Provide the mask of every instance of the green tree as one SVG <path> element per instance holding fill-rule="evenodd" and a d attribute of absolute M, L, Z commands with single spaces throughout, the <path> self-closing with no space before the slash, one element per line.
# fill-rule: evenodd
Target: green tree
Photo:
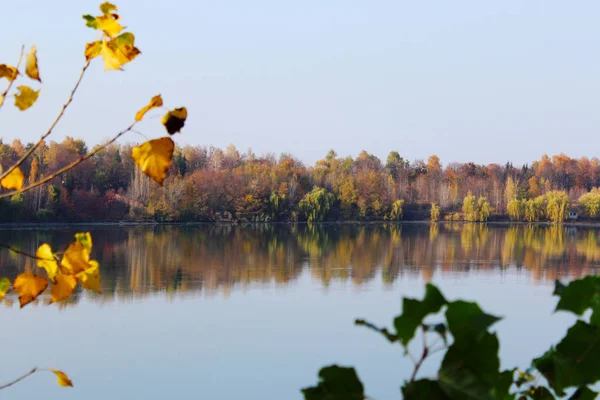
<path fill-rule="evenodd" d="M 397 221 L 401 220 L 403 213 L 402 206 L 403 208 L 404 200 L 400 199 L 401 200 L 396 200 L 392 205 L 391 210 L 389 214 L 388 219 L 392 221 Z"/>
<path fill-rule="evenodd" d="M 598 216 L 600 209 L 600 188 L 593 188 L 590 192 L 583 195 L 579 198 L 579 202 L 585 210 L 587 216 L 591 218 L 595 218 Z"/>
<path fill-rule="evenodd" d="M 525 203 L 515 198 L 513 198 L 508 202 L 507 207 L 507 211 L 510 219 L 516 221 L 520 220 L 524 217 L 525 211 Z"/>
<path fill-rule="evenodd" d="M 567 193 L 563 191 L 550 191 L 545 195 L 546 199 L 546 214 L 549 220 L 556 223 L 562 223 L 566 218 L 568 214 L 568 209 L 570 205 Z"/>
<path fill-rule="evenodd" d="M 312 191 L 306 194 L 303 199 L 299 202 L 298 209 L 305 217 L 308 222 L 320 222 L 325 221 L 335 201 L 335 196 L 323 188 L 315 187 Z"/>
<path fill-rule="evenodd" d="M 440 217 L 440 207 L 438 206 L 434 203 L 431 204 L 430 215 L 430 219 L 432 222 L 436 222 L 439 221 Z"/>

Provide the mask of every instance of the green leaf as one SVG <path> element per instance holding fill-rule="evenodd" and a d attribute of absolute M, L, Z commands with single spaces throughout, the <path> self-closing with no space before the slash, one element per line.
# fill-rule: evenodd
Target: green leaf
<path fill-rule="evenodd" d="M 423 324 L 423 329 L 428 332 L 435 332 L 439 334 L 443 340 L 446 345 L 447 343 L 447 331 L 448 331 L 447 327 L 445 323 L 439 323 L 433 325 Z"/>
<path fill-rule="evenodd" d="M 485 399 L 504 398 L 497 395 L 508 395 L 508 390 L 504 393 L 495 393 L 502 389 L 501 383 L 505 382 L 506 376 L 499 372 L 500 363 L 498 356 L 499 343 L 495 334 L 485 332 L 479 333 L 469 341 L 455 341 L 447 351 L 438 374 L 442 389 L 453 399 Z"/>
<path fill-rule="evenodd" d="M 555 400 L 555 398 L 551 392 L 545 387 L 537 386 L 539 387 L 532 388 L 530 392 L 528 393 L 529 397 L 533 400 Z"/>
<path fill-rule="evenodd" d="M 407 383 L 402 389 L 402 392 L 404 400 L 421 400 L 425 399 L 444 400 L 450 400 L 451 398 L 447 396 L 445 392 L 441 388 L 439 382 L 426 379 L 423 379 Z"/>
<path fill-rule="evenodd" d="M 555 280 L 555 289 L 553 293 L 553 295 L 560 295 L 562 291 L 566 286 L 559 281 L 560 280 Z"/>
<path fill-rule="evenodd" d="M 100 4 L 100 8 L 101 12 L 105 15 L 107 15 L 112 11 L 116 11 L 117 9 L 117 7 L 115 5 L 108 2 L 107 2 Z"/>
<path fill-rule="evenodd" d="M 363 385 L 355 372 L 354 368 L 341 367 L 336 365 L 326 367 L 322 368 L 319 372 L 320 381 L 317 386 L 302 389 L 305 400 L 361 400 L 365 398 Z"/>
<path fill-rule="evenodd" d="M 536 377 L 529 372 L 529 370 L 524 372 L 520 371 L 519 371 L 517 380 L 515 381 L 515 385 L 519 388 L 524 384 L 532 382 L 536 380 Z"/>
<path fill-rule="evenodd" d="M 578 388 L 576 392 L 568 399 L 571 400 L 593 400 L 597 398 L 598 393 L 595 392 L 590 389 L 586 386 L 585 386 Z"/>
<path fill-rule="evenodd" d="M 439 312 L 440 310 L 447 302 L 439 290 L 433 284 L 427 284 L 425 296 L 423 301 L 408 298 L 404 298 L 403 303 L 403 311 L 401 315 L 394 320 L 394 325 L 401 343 L 405 346 L 411 341 L 415 334 L 417 328 L 422 324 L 425 317 L 430 314 Z"/>
<path fill-rule="evenodd" d="M 86 26 L 87 26 L 93 29 L 98 29 L 98 24 L 96 18 L 91 15 L 87 14 L 89 15 L 85 15 L 81 16 L 86 20 Z"/>
<path fill-rule="evenodd" d="M 494 399 L 503 400 L 513 400 L 515 396 L 514 394 L 510 395 L 510 389 L 513 384 L 514 374 L 516 369 L 508 370 L 501 372 L 497 378 L 495 386 L 493 389 L 492 396 Z"/>
<path fill-rule="evenodd" d="M 135 35 L 129 32 L 125 32 L 116 37 L 116 42 L 118 46 L 130 45 L 133 46 L 135 41 Z"/>
<path fill-rule="evenodd" d="M 460 300 L 449 304 L 446 312 L 446 316 L 448 323 L 448 327 L 456 342 L 463 339 L 470 340 L 477 335 L 486 332 L 489 327 L 500 320 L 501 318 L 483 312 L 477 303 L 467 302 Z"/>
<path fill-rule="evenodd" d="M 2 278 L 0 278 L 0 299 L 2 299 L 5 295 L 6 293 L 9 289 L 11 285 L 11 281 L 8 278 L 4 277 Z"/>
<path fill-rule="evenodd" d="M 359 319 L 355 320 L 355 325 L 360 326 L 364 326 L 370 329 L 379 333 L 383 336 L 390 342 L 392 343 L 398 341 L 398 337 L 390 333 L 387 329 L 388 328 L 380 328 L 369 322 L 362 319 Z"/>
<path fill-rule="evenodd" d="M 542 356 L 533 361 L 533 366 L 542 373 L 556 393 L 560 396 L 565 396 L 564 389 L 570 387 L 576 387 L 594 383 L 600 379 L 600 338 L 600 327 L 583 322 L 579 320 L 569 329 L 565 337 L 556 347 L 549 350 Z"/>
<path fill-rule="evenodd" d="M 555 311 L 569 311 L 577 315 L 582 315 L 589 307 L 597 307 L 600 303 L 600 277 L 589 276 L 582 279 L 573 281 L 566 286 L 562 286 L 557 280 L 555 292 L 560 298 Z"/>

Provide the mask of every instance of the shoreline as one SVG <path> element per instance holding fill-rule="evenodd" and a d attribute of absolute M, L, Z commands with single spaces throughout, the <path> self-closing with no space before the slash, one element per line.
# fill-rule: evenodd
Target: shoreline
<path fill-rule="evenodd" d="M 8 223 L 0 223 L 0 229 L 29 228 L 60 228 L 82 226 L 106 227 L 167 226 L 243 226 L 266 225 L 283 225 L 287 226 L 298 225 L 328 225 L 332 226 L 339 225 L 382 225 L 386 224 L 395 225 L 429 225 L 434 224 L 438 225 L 477 224 L 482 224 L 501 227 L 504 226 L 527 225 L 540 226 L 557 226 L 587 228 L 600 228 L 600 221 L 567 222 L 560 224 L 549 222 L 502 221 L 473 222 L 463 221 L 441 221 L 433 222 L 425 220 L 403 221 L 386 221 L 382 220 L 372 221 L 360 221 L 333 221 L 315 222 L 311 223 L 307 222 L 229 222 L 225 221 L 221 222 L 169 222 L 147 221 L 130 221 L 125 222 L 121 221 L 85 222 L 30 222 Z"/>

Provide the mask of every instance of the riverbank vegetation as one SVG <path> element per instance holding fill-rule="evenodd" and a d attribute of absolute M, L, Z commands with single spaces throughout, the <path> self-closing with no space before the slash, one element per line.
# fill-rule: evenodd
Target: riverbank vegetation
<path fill-rule="evenodd" d="M 522 167 L 495 164 L 453 163 L 442 166 L 438 157 L 432 156 L 425 162 L 420 160 L 409 162 L 393 150 L 384 161 L 364 150 L 356 158 L 340 157 L 333 151 L 309 167 L 291 154 L 257 156 L 250 150 L 242 154 L 233 144 L 224 149 L 199 146 L 175 147 L 172 164 L 162 187 L 147 177 L 128 155 L 135 146 L 127 144 L 112 144 L 72 170 L 52 180 L 49 185 L 37 187 L 28 193 L 16 195 L 0 203 L 0 216 L 3 221 L 240 221 L 261 222 L 276 221 L 421 220 L 482 221 L 499 219 L 535 222 L 541 221 L 560 222 L 568 218 L 569 212 L 575 210 L 579 218 L 594 219 L 600 214 L 600 160 L 584 158 L 575 159 L 562 155 L 542 158 Z M 42 142 L 21 166 L 28 184 L 47 178 L 64 166 L 90 153 L 90 147 L 82 140 L 69 137 L 60 142 Z M 12 165 L 34 146 L 15 140 L 9 144 L 0 142 L 0 163 L 4 166 Z"/>

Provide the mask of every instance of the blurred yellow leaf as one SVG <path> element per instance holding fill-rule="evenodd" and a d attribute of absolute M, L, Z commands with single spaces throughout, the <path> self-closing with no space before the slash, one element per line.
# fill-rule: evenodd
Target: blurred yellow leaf
<path fill-rule="evenodd" d="M 100 7 L 101 12 L 105 15 L 107 15 L 113 11 L 117 11 L 117 6 L 109 2 L 105 2 L 101 4 Z"/>
<path fill-rule="evenodd" d="M 105 16 L 96 17 L 96 23 L 97 29 L 104 31 L 105 34 L 111 38 L 112 38 L 119 34 L 124 28 L 118 21 L 119 17 L 115 14 L 103 15 Z"/>
<path fill-rule="evenodd" d="M 16 68 L 5 64 L 0 64 L 0 79 L 5 78 L 10 81 L 11 81 L 17 78 L 18 72 Z"/>
<path fill-rule="evenodd" d="M 47 287 L 49 282 L 46 278 L 29 272 L 19 274 L 13 283 L 13 288 L 19 295 L 20 306 L 23 307 L 38 297 Z"/>
<path fill-rule="evenodd" d="M 72 381 L 69 378 L 64 372 L 58 370 L 52 369 L 51 371 L 57 376 L 57 380 L 59 385 L 65 387 L 73 387 Z"/>
<path fill-rule="evenodd" d="M 147 175 L 161 185 L 166 176 L 167 171 L 172 161 L 172 157 L 174 149 L 174 142 L 169 137 L 159 138 L 160 139 L 151 140 L 133 148 L 131 154 L 133 160 L 142 170 Z"/>
<path fill-rule="evenodd" d="M 141 121 L 144 117 L 147 112 L 152 109 L 155 108 L 163 106 L 163 101 L 161 95 L 157 95 L 152 98 L 149 104 L 144 107 L 137 112 L 135 117 L 136 121 Z"/>
<path fill-rule="evenodd" d="M 185 107 L 181 107 L 168 112 L 162 117 L 162 122 L 166 129 L 169 134 L 173 134 L 180 131 L 184 125 L 187 118 L 187 110 Z"/>
<path fill-rule="evenodd" d="M 117 7 L 113 4 L 106 2 L 100 5 L 100 9 L 103 15 L 97 17 L 87 14 L 82 17 L 86 20 L 86 25 L 91 28 L 104 31 L 105 34 L 111 38 L 119 34 L 124 28 L 119 22 L 120 16 L 112 12 L 117 10 Z"/>
<path fill-rule="evenodd" d="M 42 82 L 40 78 L 38 65 L 37 54 L 37 50 L 36 46 L 32 46 L 29 52 L 26 57 L 26 61 L 25 66 L 26 74 L 32 79 L 38 80 L 40 83 Z"/>
<path fill-rule="evenodd" d="M 66 298 L 71 295 L 74 289 L 77 284 L 77 280 L 73 276 L 69 275 L 58 274 L 55 279 L 54 284 L 51 291 L 51 303 L 53 303 Z"/>
<path fill-rule="evenodd" d="M 92 247 L 92 238 L 90 232 L 85 232 L 87 233 L 76 233 L 75 236 L 76 241 L 79 242 L 90 254 Z"/>
<path fill-rule="evenodd" d="M 97 261 L 91 259 L 90 263 L 91 267 L 81 272 L 76 275 L 77 280 L 84 288 L 101 293 L 101 287 L 100 289 L 101 279 L 99 269 L 99 265 Z"/>
<path fill-rule="evenodd" d="M 61 261 L 61 270 L 63 274 L 74 275 L 90 267 L 89 261 L 89 253 L 81 243 L 75 242 L 70 245 L 65 252 Z"/>
<path fill-rule="evenodd" d="M 96 42 L 87 43 L 86 46 L 84 53 L 85 57 L 86 57 L 86 61 L 88 61 L 100 55 L 101 54 L 102 46 L 103 46 L 102 41 L 94 41 Z"/>
<path fill-rule="evenodd" d="M 135 38 L 133 34 L 129 33 L 124 33 L 108 41 L 103 41 L 102 46 L 101 53 L 103 57 L 105 66 L 105 70 L 122 70 L 122 66 L 136 58 L 141 53 L 134 45 Z"/>
<path fill-rule="evenodd" d="M 22 111 L 23 111 L 31 107 L 36 101 L 39 95 L 40 90 L 36 91 L 31 88 L 27 86 L 20 86 L 17 88 L 19 91 L 19 93 L 15 95 L 15 105 Z"/>
<path fill-rule="evenodd" d="M 0 181 L 0 185 L 5 188 L 11 190 L 21 190 L 25 179 L 25 176 L 18 166 L 13 171 L 1 180 Z"/>
<path fill-rule="evenodd" d="M 56 275 L 58 272 L 58 264 L 56 260 L 49 244 L 42 244 L 38 249 L 36 253 L 38 267 L 44 268 L 46 270 L 48 277 L 52 280 L 54 280 Z"/>
<path fill-rule="evenodd" d="M 1 278 L 0 279 L 0 299 L 3 299 L 5 295 L 10 288 L 10 286 L 11 284 L 9 279 L 5 277 Z"/>

